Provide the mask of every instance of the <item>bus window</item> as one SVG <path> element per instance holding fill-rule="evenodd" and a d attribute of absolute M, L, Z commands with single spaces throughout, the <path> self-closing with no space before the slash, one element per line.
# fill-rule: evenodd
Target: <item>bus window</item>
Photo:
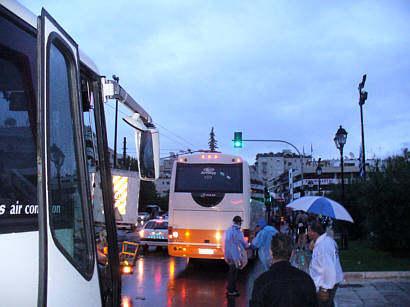
<path fill-rule="evenodd" d="M 55 242 L 58 247 L 82 274 L 90 274 L 92 269 L 92 258 L 90 242 L 88 242 L 85 228 L 88 224 L 85 220 L 84 208 L 87 207 L 87 200 L 83 198 L 83 189 L 87 188 L 81 185 L 79 166 L 80 161 L 77 153 L 76 146 L 74 112 L 72 104 L 75 100 L 70 89 L 70 83 L 75 76 L 71 71 L 73 64 L 63 44 L 54 38 L 49 48 L 49 79 L 48 84 L 49 106 L 49 147 L 48 154 L 49 158 L 48 185 L 50 199 L 49 203 L 50 225 Z"/>
<path fill-rule="evenodd" d="M 243 166 L 242 163 L 234 164 L 193 164 L 177 163 L 175 186 L 175 192 L 203 192 L 238 193 L 242 193 L 242 170 Z"/>
<path fill-rule="evenodd" d="M 37 81 L 36 76 L 36 38 L 0 15 L 0 27 L 2 32 L 8 35 L 0 35 L 0 233 L 7 233 L 39 230 L 37 216 L 38 211 L 37 190 L 36 139 L 36 118 L 35 85 Z"/>

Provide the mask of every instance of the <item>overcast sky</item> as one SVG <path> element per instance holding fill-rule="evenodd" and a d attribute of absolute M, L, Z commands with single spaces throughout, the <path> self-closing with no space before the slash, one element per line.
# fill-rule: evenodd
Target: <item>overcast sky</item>
<path fill-rule="evenodd" d="M 357 159 L 361 141 L 360 113 L 358 87 L 363 75 L 367 74 L 365 89 L 368 93 L 368 99 L 363 107 L 366 157 L 380 157 L 400 153 L 401 149 L 410 146 L 410 1 L 257 1 L 140 1 L 47 1 L 23 0 L 23 4 L 35 13 L 40 14 L 42 5 L 57 20 L 99 67 L 100 73 L 110 78 L 115 73 L 120 79 L 120 83 L 150 114 L 160 130 L 161 156 L 167 156 L 169 151 L 207 149 L 210 130 L 213 126 L 220 151 L 241 155 L 252 164 L 257 153 L 276 152 L 292 148 L 282 143 L 244 143 L 244 149 L 233 149 L 233 131 L 243 131 L 243 139 L 278 139 L 288 141 L 309 155 L 313 147 L 313 158 L 339 158 L 333 139 L 340 124 L 349 132 L 344 152 L 347 157 L 351 151 Z M 118 151 L 122 152 L 122 140 L 125 135 L 130 146 L 134 146 L 133 136 L 121 122 L 118 135 Z M 109 102 L 109 143 L 113 147 L 113 107 L 116 102 Z"/>

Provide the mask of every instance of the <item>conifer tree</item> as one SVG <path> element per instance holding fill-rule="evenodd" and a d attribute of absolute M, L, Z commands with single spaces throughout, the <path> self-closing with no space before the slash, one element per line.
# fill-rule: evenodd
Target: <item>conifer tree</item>
<path fill-rule="evenodd" d="M 210 151 L 213 152 L 215 152 L 218 147 L 217 144 L 217 140 L 215 138 L 214 128 L 212 127 L 210 134 L 209 140 L 208 142 Z"/>

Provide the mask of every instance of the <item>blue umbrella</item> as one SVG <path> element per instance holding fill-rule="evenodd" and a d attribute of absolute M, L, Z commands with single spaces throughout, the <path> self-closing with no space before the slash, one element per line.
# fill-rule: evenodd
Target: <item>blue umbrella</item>
<path fill-rule="evenodd" d="M 299 210 L 304 211 L 310 213 L 320 214 L 326 216 L 339 220 L 344 220 L 353 223 L 353 219 L 348 212 L 342 205 L 335 201 L 325 197 L 313 196 L 305 196 L 291 202 L 286 206 L 295 210 Z"/>

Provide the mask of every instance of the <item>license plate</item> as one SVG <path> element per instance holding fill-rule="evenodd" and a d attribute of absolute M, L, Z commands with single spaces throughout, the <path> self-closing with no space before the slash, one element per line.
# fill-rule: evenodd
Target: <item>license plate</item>
<path fill-rule="evenodd" d="M 214 254 L 214 250 L 212 249 L 199 249 L 199 254 L 211 255 Z"/>

